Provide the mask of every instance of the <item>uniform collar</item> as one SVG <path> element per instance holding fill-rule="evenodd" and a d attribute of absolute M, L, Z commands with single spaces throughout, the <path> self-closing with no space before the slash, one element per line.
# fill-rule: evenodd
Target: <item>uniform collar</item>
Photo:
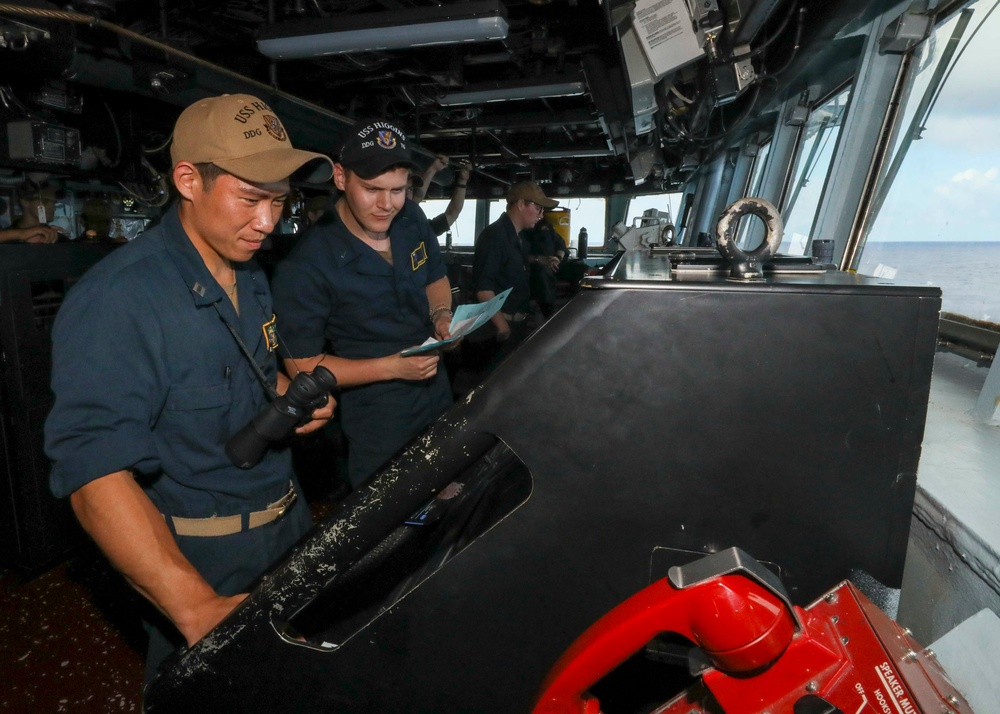
<path fill-rule="evenodd" d="M 331 256 L 339 269 L 361 256 L 361 242 L 351 233 L 338 214 L 334 211 L 333 220 L 327 225 L 332 249 Z"/>
<path fill-rule="evenodd" d="M 372 249 L 352 233 L 343 221 L 338 213 L 334 212 L 333 220 L 328 226 L 330 230 L 331 254 L 337 267 L 341 268 L 355 260 L 359 260 L 359 268 L 363 268 L 365 272 L 389 275 L 393 274 L 393 267 Z M 394 233 L 394 229 L 403 216 L 402 210 L 393 220 L 389 228 L 390 237 Z M 398 241 L 390 241 L 394 262 L 398 261 L 397 250 L 399 250 Z"/>
<path fill-rule="evenodd" d="M 521 233 L 517 231 L 515 226 L 509 215 L 505 211 L 500 218 L 500 221 L 508 235 L 516 241 L 521 235 Z"/>
<path fill-rule="evenodd" d="M 196 306 L 206 306 L 223 300 L 226 296 L 224 291 L 212 275 L 181 224 L 176 202 L 162 219 L 167 251 L 187 286 Z M 259 301 L 266 296 L 266 287 L 256 280 L 252 272 L 240 269 L 243 264 L 237 263 L 235 271 L 240 293 L 246 295 L 252 292 Z"/>

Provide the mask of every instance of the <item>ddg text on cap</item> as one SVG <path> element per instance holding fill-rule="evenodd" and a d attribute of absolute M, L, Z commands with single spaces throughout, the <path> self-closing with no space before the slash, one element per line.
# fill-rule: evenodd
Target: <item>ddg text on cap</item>
<path fill-rule="evenodd" d="M 316 163 L 307 180 L 319 182 L 328 180 L 332 174 L 333 162 L 324 155 L 293 148 L 286 130 L 274 111 L 259 98 L 243 94 L 232 94 L 202 99 L 186 108 L 179 117 L 175 125 L 171 150 L 171 162 L 211 163 L 241 179 L 256 183 L 269 183 L 283 180 L 307 164 Z"/>

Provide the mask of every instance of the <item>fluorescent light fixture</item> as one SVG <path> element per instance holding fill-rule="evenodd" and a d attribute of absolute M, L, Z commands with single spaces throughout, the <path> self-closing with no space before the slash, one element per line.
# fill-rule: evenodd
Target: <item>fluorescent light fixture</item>
<path fill-rule="evenodd" d="M 456 106 L 515 100 L 522 100 L 557 97 L 581 96 L 586 90 L 582 76 L 540 78 L 532 81 L 501 82 L 470 86 L 459 92 L 448 93 L 438 98 L 438 104 L 442 106 Z"/>
<path fill-rule="evenodd" d="M 258 51 L 273 59 L 297 59 L 336 54 L 418 47 L 433 45 L 505 39 L 508 33 L 505 6 L 498 0 L 458 2 L 440 6 L 299 20 L 264 27 L 257 41 Z"/>
<path fill-rule="evenodd" d="M 532 160 L 560 159 L 565 158 L 592 158 L 614 156 L 614 151 L 607 148 L 584 148 L 571 148 L 551 150 L 530 151 L 526 152 L 526 156 Z"/>

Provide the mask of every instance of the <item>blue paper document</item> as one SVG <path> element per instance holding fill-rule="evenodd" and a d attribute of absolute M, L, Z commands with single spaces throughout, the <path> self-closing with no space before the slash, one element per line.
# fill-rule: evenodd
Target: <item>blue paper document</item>
<path fill-rule="evenodd" d="M 468 305 L 461 305 L 456 308 L 450 327 L 451 337 L 445 340 L 438 340 L 432 337 L 419 346 L 403 350 L 401 354 L 406 357 L 434 350 L 458 340 L 482 326 L 492 318 L 501 308 L 512 289 L 509 288 L 486 302 Z"/>

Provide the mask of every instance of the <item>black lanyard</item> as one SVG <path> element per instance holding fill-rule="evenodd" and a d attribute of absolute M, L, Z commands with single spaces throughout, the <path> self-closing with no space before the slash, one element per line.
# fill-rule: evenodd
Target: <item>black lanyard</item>
<path fill-rule="evenodd" d="M 220 318 L 234 338 L 240 350 L 250 364 L 255 374 L 271 400 L 275 399 L 279 396 L 275 389 L 270 384 L 266 376 L 263 372 L 261 368 L 236 330 L 226 319 L 219 308 L 219 300 L 212 303 Z"/>

